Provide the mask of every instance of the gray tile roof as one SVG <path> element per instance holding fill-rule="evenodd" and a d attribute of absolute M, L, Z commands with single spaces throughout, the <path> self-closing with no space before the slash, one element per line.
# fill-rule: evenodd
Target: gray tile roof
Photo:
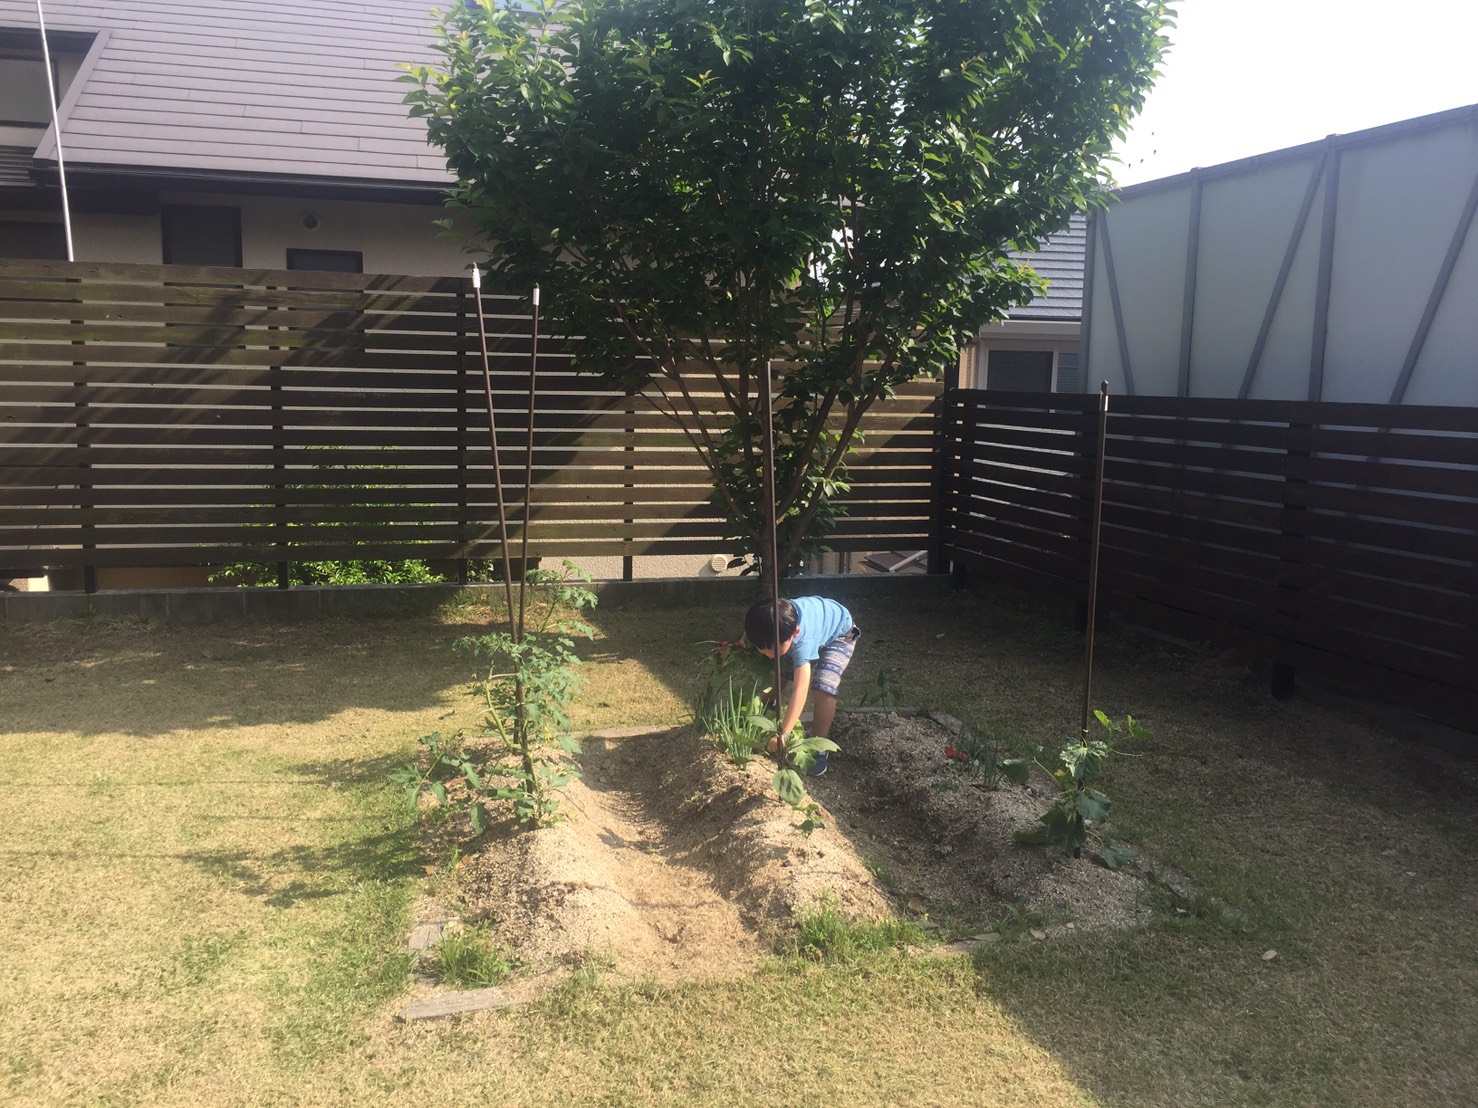
<path fill-rule="evenodd" d="M 1012 320 L 1080 321 L 1081 317 L 1087 232 L 1087 216 L 1077 215 L 1072 217 L 1067 228 L 1043 241 L 1037 252 L 1012 252 L 1011 257 L 1032 266 L 1038 274 L 1050 282 L 1047 294 L 1027 305 L 1012 309 L 1008 316 Z"/>
<path fill-rule="evenodd" d="M 407 116 L 398 63 L 435 60 L 429 0 L 44 0 L 48 31 L 109 32 L 94 65 L 79 76 L 81 87 L 65 107 L 62 148 L 69 166 L 216 175 L 277 176 L 434 185 L 451 180 L 440 152 L 426 143 L 423 123 Z M 0 28 L 36 29 L 36 0 L 0 0 Z M 44 142 L 37 154 L 54 160 L 54 148 Z"/>

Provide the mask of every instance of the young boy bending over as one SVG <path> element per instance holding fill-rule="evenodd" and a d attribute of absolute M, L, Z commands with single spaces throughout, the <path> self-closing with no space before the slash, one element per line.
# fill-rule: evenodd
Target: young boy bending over
<path fill-rule="evenodd" d="M 744 623 L 746 639 L 767 658 L 782 656 L 782 679 L 793 681 L 796 692 L 791 696 L 776 740 L 772 740 L 770 753 L 778 751 L 781 741 L 798 723 L 810 693 L 815 692 L 811 735 L 829 738 L 841 676 L 850 661 L 860 633 L 847 609 L 833 600 L 814 596 L 779 600 L 777 627 L 776 608 L 769 599 L 755 604 L 746 613 Z M 829 757 L 823 752 L 816 755 L 809 774 L 816 777 L 826 772 Z M 785 662 L 789 663 L 788 677 Z"/>

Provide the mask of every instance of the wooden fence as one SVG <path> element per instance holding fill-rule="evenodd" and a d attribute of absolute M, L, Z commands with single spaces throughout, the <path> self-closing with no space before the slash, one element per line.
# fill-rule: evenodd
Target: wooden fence
<path fill-rule="evenodd" d="M 1323 671 L 1470 728 L 1478 705 L 1478 409 L 1155 397 L 1113 397 L 1108 424 L 1099 601 L 1139 622 L 1195 638 L 1247 647 L 1276 664 L 1275 679 L 1290 680 L 1294 667 Z M 946 394 L 940 538 L 944 558 L 997 578 L 1040 583 L 1085 597 L 1094 464 L 1099 451 L 1097 397 L 952 390 Z"/>
<path fill-rule="evenodd" d="M 0 260 L 0 566 L 165 566 L 342 559 L 468 559 L 494 556 L 496 535 L 492 469 L 474 300 L 465 279 Z M 626 396 L 572 370 L 565 347 L 547 335 L 540 339 L 540 398 L 533 416 L 533 455 L 526 452 L 531 321 L 511 299 L 485 298 L 503 477 L 517 492 L 510 511 L 519 518 L 526 463 L 532 466 L 530 553 L 539 557 L 728 551 L 722 519 L 707 503 L 713 482 L 679 429 L 641 396 Z M 833 547 L 852 550 L 917 549 L 928 544 L 939 387 L 923 383 L 876 407 L 865 421 L 866 443 L 852 464 L 853 487 Z M 720 411 L 721 399 L 711 391 L 699 394 L 710 416 Z"/>

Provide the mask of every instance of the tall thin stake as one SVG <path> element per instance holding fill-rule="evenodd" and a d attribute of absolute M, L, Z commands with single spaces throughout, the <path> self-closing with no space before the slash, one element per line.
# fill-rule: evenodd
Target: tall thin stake
<path fill-rule="evenodd" d="M 75 257 L 71 213 L 63 148 L 63 138 L 59 115 L 57 91 L 53 75 L 49 43 L 42 0 L 36 0 L 44 68 L 53 123 L 62 208 L 65 243 L 69 262 L 75 261 Z"/>
<path fill-rule="evenodd" d="M 1109 386 L 1106 380 L 1101 382 L 1098 431 L 1098 453 L 1096 467 L 1093 516 L 1090 544 L 1090 561 L 1088 585 L 1088 611 L 1086 632 L 1084 686 L 1082 707 L 1081 732 L 1086 740 L 1089 728 L 1099 565 L 1100 539 L 1105 468 L 1107 419 L 1109 404 Z"/>
<path fill-rule="evenodd" d="M 502 555 L 506 605 L 510 630 L 519 639 L 515 623 L 509 552 L 510 545 L 507 527 L 504 490 L 497 442 L 495 413 L 481 284 L 480 269 L 475 265 L 470 268 L 477 314 L 489 431 L 492 453 L 496 505 L 500 536 L 500 548 Z"/>
<path fill-rule="evenodd" d="M 772 403 L 772 362 L 766 358 L 762 376 L 761 414 L 763 422 L 762 443 L 763 490 L 766 525 L 765 548 L 762 554 L 770 581 L 770 599 L 776 638 L 773 662 L 776 712 L 779 718 L 784 719 L 782 696 L 782 671 L 780 645 L 779 580 L 781 568 L 778 562 L 778 528 L 776 513 Z M 780 752 L 783 757 L 786 737 L 782 734 L 779 738 Z"/>
<path fill-rule="evenodd" d="M 540 288 L 537 284 L 533 287 L 532 300 L 532 340 L 528 398 L 523 515 L 520 562 L 523 579 L 527 580 L 528 568 L 528 542 L 531 519 L 531 496 L 535 406 L 537 391 L 537 368 L 540 312 Z M 525 615 L 527 590 L 521 586 L 519 592 L 519 609 L 516 639 L 522 642 L 525 626 Z"/>

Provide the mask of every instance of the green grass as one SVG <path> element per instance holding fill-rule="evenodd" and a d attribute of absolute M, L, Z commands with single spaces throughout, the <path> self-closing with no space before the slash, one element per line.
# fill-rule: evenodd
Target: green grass
<path fill-rule="evenodd" d="M 898 950 L 923 943 L 925 932 L 917 925 L 902 919 L 875 921 L 853 919 L 844 914 L 833 900 L 827 899 L 797 917 L 792 949 L 796 956 L 817 961 L 851 963 L 866 955 Z"/>
<path fill-rule="evenodd" d="M 499 946 L 486 925 L 448 931 L 437 946 L 430 967 L 442 983 L 459 988 L 478 988 L 498 985 L 512 977 L 517 968 L 517 959 Z"/>
<path fill-rule="evenodd" d="M 0 643 L 0 762 L 7 809 L 0 831 L 0 1099 L 16 1104 L 370 1104 L 470 1100 L 514 1104 L 936 1103 L 1051 1106 L 1468 1105 L 1478 1084 L 1478 952 L 1474 765 L 1303 699 L 1275 703 L 1233 663 L 1103 633 L 1094 704 L 1118 719 L 1131 712 L 1155 734 L 1139 758 L 1114 759 L 1104 781 L 1120 833 L 1207 890 L 1189 901 L 1160 893 L 1153 924 L 1124 934 L 1067 933 L 988 946 L 975 960 L 902 958 L 888 941 L 837 917 L 802 932 L 830 958 L 780 957 L 740 981 L 665 987 L 590 968 L 535 1005 L 426 1026 L 392 1021 L 409 983 L 411 903 L 433 882 L 397 795 L 382 783 L 424 732 L 476 726 L 470 666 L 449 643 L 480 628 L 488 613 L 470 605 L 437 617 L 185 628 L 106 621 L 6 628 Z M 851 605 L 865 632 L 841 699 L 849 707 L 885 673 L 900 702 L 947 710 L 1004 744 L 1058 742 L 1078 729 L 1081 641 L 1062 624 L 1021 601 L 941 591 L 936 598 Z M 705 609 L 595 612 L 579 727 L 682 720 L 696 686 L 695 643 L 735 634 L 738 611 Z"/>

